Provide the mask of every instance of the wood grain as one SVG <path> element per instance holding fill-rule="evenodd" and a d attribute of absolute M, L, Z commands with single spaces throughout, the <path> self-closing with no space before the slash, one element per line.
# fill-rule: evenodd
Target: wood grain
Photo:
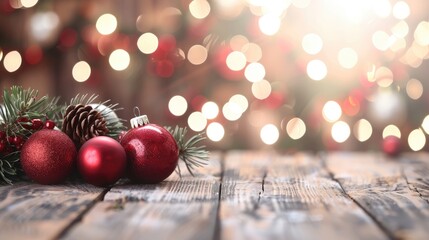
<path fill-rule="evenodd" d="M 215 233 L 215 229 L 219 198 L 221 169 L 220 162 L 221 154 L 212 153 L 210 159 L 210 164 L 199 170 L 194 178 L 184 171 L 181 179 L 176 173 L 162 183 L 149 185 L 124 184 L 116 186 L 107 193 L 103 202 L 98 203 L 88 214 L 65 235 L 63 239 L 173 239 L 212 239 Z"/>
<path fill-rule="evenodd" d="M 345 239 L 387 239 L 387 237 L 365 213 L 361 208 L 345 195 L 339 184 L 331 179 L 329 173 L 323 169 L 321 162 L 317 157 L 306 154 L 300 154 L 288 156 L 281 156 L 274 153 L 269 154 L 258 152 L 233 152 L 226 155 L 222 186 L 220 212 L 220 239 Z"/>
<path fill-rule="evenodd" d="M 401 162 L 403 170 L 404 175 L 410 188 L 417 192 L 420 196 L 422 198 L 429 203 L 429 154 L 420 152 L 420 153 L 404 154 L 401 158 Z"/>
<path fill-rule="evenodd" d="M 429 205 L 414 188 L 410 187 L 404 174 L 405 171 L 409 176 L 410 181 L 415 186 L 419 186 L 415 180 L 417 179 L 416 175 L 410 174 L 416 166 L 412 167 L 410 159 L 390 159 L 381 154 L 357 153 L 332 153 L 327 156 L 326 163 L 328 168 L 345 190 L 347 194 L 363 207 L 378 223 L 390 235 L 395 238 L 402 239 L 428 239 L 429 233 Z"/>
<path fill-rule="evenodd" d="M 94 201 L 102 194 L 103 189 L 94 187 L 86 184 L 72 185 L 62 185 L 50 186 L 27 183 L 20 183 L 10 186 L 0 186 L 0 239 L 51 239 L 57 236 L 74 220 L 84 211 L 89 207 L 93 205 Z"/>

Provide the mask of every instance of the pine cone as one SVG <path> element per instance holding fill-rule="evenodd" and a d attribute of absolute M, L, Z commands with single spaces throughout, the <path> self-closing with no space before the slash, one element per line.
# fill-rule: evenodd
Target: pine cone
<path fill-rule="evenodd" d="M 107 134 L 108 130 L 106 126 L 106 122 L 102 114 L 88 105 L 86 106 L 81 104 L 77 105 L 71 105 L 67 107 L 62 126 L 62 131 L 68 135 L 77 145 L 81 145 L 91 138 L 98 136 L 102 136 Z"/>

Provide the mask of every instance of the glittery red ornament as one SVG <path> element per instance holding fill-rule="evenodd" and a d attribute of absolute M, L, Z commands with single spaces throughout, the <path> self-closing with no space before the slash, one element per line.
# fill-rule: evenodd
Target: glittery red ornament
<path fill-rule="evenodd" d="M 60 183 L 67 179 L 74 166 L 75 160 L 77 153 L 76 148 L 72 140 L 67 135 L 60 131 L 45 129 L 32 134 L 23 146 L 20 155 L 21 163 L 24 171 L 29 178 L 41 184 L 55 184 Z"/>
<path fill-rule="evenodd" d="M 158 183 L 164 180 L 173 172 L 176 167 L 178 162 L 179 152 L 177 144 L 173 136 L 164 128 L 155 124 L 149 124 L 146 116 L 140 116 L 131 120 L 132 129 L 127 132 L 121 139 L 121 143 L 126 152 L 128 161 L 128 169 L 129 177 L 133 180 L 140 183 Z"/>
<path fill-rule="evenodd" d="M 113 184 L 123 176 L 125 172 L 127 163 L 126 154 L 121 144 L 112 138 L 104 136 L 99 136 L 89 140 L 83 144 L 78 153 L 78 169 L 84 180 L 89 183 L 98 186 L 107 186 Z"/>
<path fill-rule="evenodd" d="M 382 146 L 383 152 L 388 155 L 391 156 L 396 156 L 400 154 L 401 150 L 401 142 L 399 138 L 395 136 L 387 136 L 387 137 L 383 139 Z"/>

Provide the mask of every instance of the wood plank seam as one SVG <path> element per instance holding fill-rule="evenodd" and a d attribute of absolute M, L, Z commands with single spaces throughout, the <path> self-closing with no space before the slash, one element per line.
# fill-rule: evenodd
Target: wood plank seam
<path fill-rule="evenodd" d="M 220 215 L 221 199 L 222 186 L 224 175 L 225 164 L 224 162 L 226 153 L 224 150 L 220 155 L 220 171 L 219 186 L 218 203 L 216 215 L 215 225 L 214 229 L 215 229 L 213 238 L 211 239 L 216 240 L 220 240 L 221 238 L 220 234 L 221 230 L 221 219 Z"/>
<path fill-rule="evenodd" d="M 97 198 L 94 199 L 91 204 L 89 204 L 85 210 L 84 210 L 64 228 L 54 239 L 60 239 L 64 237 L 68 232 L 71 229 L 77 224 L 79 224 L 82 220 L 85 215 L 99 202 L 101 202 L 103 201 L 106 194 L 110 191 L 111 187 L 104 189 Z"/>
<path fill-rule="evenodd" d="M 363 206 L 355 199 L 350 195 L 348 194 L 339 180 L 339 179 L 335 178 L 333 172 L 331 172 L 327 166 L 326 160 L 327 156 L 326 154 L 318 154 L 319 157 L 321 161 L 321 165 L 327 172 L 330 178 L 334 181 L 338 183 L 340 187 L 343 194 L 353 201 L 363 212 L 365 212 L 368 216 L 375 224 L 389 239 L 394 240 L 400 240 L 396 236 L 387 229 L 382 223 Z"/>
<path fill-rule="evenodd" d="M 422 200 L 426 201 L 429 205 L 429 199 L 424 198 L 423 194 L 419 191 L 417 187 L 416 188 L 413 184 L 412 185 L 409 181 L 405 173 L 405 171 L 402 165 L 401 167 L 401 171 L 400 169 L 401 175 L 405 180 L 409 189 L 412 191 L 416 192 Z"/>

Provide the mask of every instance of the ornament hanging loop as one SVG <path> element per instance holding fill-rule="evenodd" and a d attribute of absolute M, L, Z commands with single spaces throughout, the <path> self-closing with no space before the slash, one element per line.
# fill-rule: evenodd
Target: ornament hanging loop
<path fill-rule="evenodd" d="M 135 117 L 130 120 L 130 122 L 131 128 L 135 128 L 143 126 L 147 124 L 149 124 L 149 120 L 147 116 L 148 115 L 141 115 L 140 111 L 138 107 L 134 107 L 134 113 Z"/>

